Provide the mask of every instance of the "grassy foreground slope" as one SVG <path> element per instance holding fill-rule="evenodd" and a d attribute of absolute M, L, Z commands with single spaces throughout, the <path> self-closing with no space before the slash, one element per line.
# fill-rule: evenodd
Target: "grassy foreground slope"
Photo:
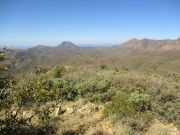
<path fill-rule="evenodd" d="M 51 134 L 76 135 L 83 134 L 96 135 L 94 134 L 123 135 L 141 134 L 150 135 L 166 135 L 179 134 L 180 118 L 180 75 L 172 73 L 167 76 L 162 76 L 155 74 L 141 74 L 126 68 L 120 68 L 110 69 L 105 65 L 101 65 L 98 67 L 92 67 L 82 66 L 77 68 L 58 66 L 49 69 L 45 67 L 37 67 L 32 70 L 32 72 L 22 76 L 16 76 L 16 78 L 11 78 L 13 81 L 12 85 L 7 88 L 5 93 L 2 94 L 3 98 L 1 100 L 1 109 L 0 134 Z"/>

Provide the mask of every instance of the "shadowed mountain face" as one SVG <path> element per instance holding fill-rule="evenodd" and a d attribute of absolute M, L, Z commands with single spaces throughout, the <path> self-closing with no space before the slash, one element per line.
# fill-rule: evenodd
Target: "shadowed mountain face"
<path fill-rule="evenodd" d="M 80 47 L 68 41 L 64 41 L 59 45 L 55 47 L 51 47 L 40 45 L 29 49 L 23 50 L 15 50 L 16 53 L 14 55 L 15 59 L 11 61 L 13 65 L 13 70 L 17 72 L 23 72 L 28 70 L 36 66 L 53 66 L 58 64 L 67 65 L 77 66 L 88 65 L 107 64 L 110 68 L 125 66 L 139 71 L 150 72 L 172 72 L 170 71 L 180 72 L 180 38 L 176 40 L 161 40 L 141 39 L 143 40 L 133 39 L 119 45 L 111 47 Z"/>

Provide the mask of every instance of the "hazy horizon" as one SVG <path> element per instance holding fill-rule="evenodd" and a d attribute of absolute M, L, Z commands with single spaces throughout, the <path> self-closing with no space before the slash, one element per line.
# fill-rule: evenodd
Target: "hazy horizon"
<path fill-rule="evenodd" d="M 94 43 L 84 43 L 80 44 L 82 43 L 73 42 L 69 40 L 63 40 L 56 43 L 42 43 L 44 42 L 37 44 L 39 43 L 35 44 L 27 45 L 26 44 L 22 45 L 5 45 L 1 44 L 3 45 L 0 44 L 0 48 L 4 48 L 8 47 L 6 48 L 17 49 L 27 49 L 33 47 L 39 46 L 40 45 L 52 47 L 55 47 L 59 45 L 63 42 L 65 41 L 74 43 L 75 44 L 78 46 L 83 47 L 111 47 L 115 45 L 120 45 L 132 39 L 142 40 L 143 39 L 158 40 L 175 40 L 180 38 L 180 36 L 172 39 L 169 38 L 165 39 L 156 39 L 144 38 L 146 37 L 142 38 L 131 38 L 127 40 L 116 43 L 98 43 L 100 44 L 96 43 L 98 44 Z"/>

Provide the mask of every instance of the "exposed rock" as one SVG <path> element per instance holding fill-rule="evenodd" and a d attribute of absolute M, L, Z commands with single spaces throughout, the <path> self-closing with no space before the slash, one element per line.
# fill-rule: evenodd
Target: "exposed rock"
<path fill-rule="evenodd" d="M 33 112 L 32 110 L 25 110 L 25 112 L 24 110 L 22 114 L 24 118 L 30 118 L 32 116 Z"/>
<path fill-rule="evenodd" d="M 62 109 L 60 105 L 55 109 L 55 116 L 59 116 L 60 114 L 64 114 L 66 111 L 66 109 Z"/>
<path fill-rule="evenodd" d="M 75 109 L 71 108 L 66 108 L 66 113 L 70 114 L 74 113 Z"/>
<path fill-rule="evenodd" d="M 12 116 L 14 117 L 17 113 L 18 110 L 13 110 L 11 113 Z"/>

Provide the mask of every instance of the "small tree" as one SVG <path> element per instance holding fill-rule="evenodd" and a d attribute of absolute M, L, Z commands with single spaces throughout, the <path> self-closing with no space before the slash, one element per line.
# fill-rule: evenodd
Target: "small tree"
<path fill-rule="evenodd" d="M 26 134 L 24 129 L 29 129 L 32 133 L 33 134 L 37 132 L 36 129 L 41 128 L 45 131 L 43 132 L 49 132 L 48 130 L 50 119 L 50 110 L 55 107 L 54 106 L 46 107 L 42 110 L 41 109 L 41 101 L 43 101 L 49 96 L 47 92 L 40 82 L 32 77 L 33 76 L 28 76 L 31 78 L 25 78 L 26 83 L 22 82 L 24 83 L 18 82 L 15 86 L 14 79 L 9 72 L 10 65 L 7 63 L 5 55 L 7 50 L 8 49 L 0 51 L 0 115 L 1 113 L 0 120 L 0 135 L 25 134 Z M 31 102 L 35 103 L 32 109 L 35 110 L 39 110 L 33 113 L 31 117 L 25 118 L 21 115 L 22 110 L 23 112 L 23 107 L 29 106 Z M 37 117 L 40 121 L 37 127 L 37 125 L 32 124 L 32 118 L 36 115 Z"/>
<path fill-rule="evenodd" d="M 10 67 L 8 63 L 6 62 L 4 54 L 6 50 L 1 50 L 0 53 L 0 112 L 2 108 L 1 107 L 5 105 L 4 100 L 7 100 L 7 98 L 9 95 L 8 96 L 9 90 L 9 89 L 11 85 L 13 82 L 13 80 L 11 74 L 9 72 L 9 67 Z"/>
<path fill-rule="evenodd" d="M 3 117 L 0 118 L 0 134 L 13 134 L 13 132 L 19 128 L 19 122 L 16 118 L 18 111 L 17 109 L 16 114 L 12 115 L 10 111 L 10 110 L 12 106 L 13 100 L 12 96 L 11 87 L 12 86 L 14 81 L 10 73 L 9 72 L 10 65 L 6 61 L 4 53 L 5 53 L 10 50 L 5 49 L 1 49 L 3 50 L 0 50 L 0 111 L 2 115 L 3 113 Z"/>

